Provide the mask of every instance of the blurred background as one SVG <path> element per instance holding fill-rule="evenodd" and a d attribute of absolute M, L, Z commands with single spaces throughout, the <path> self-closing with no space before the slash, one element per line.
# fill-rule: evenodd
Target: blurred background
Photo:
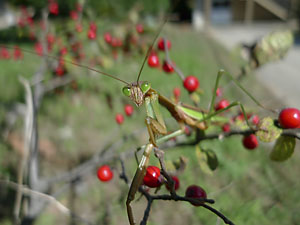
<path fill-rule="evenodd" d="M 144 120 L 147 113 L 143 107 L 138 108 L 121 92 L 125 82 L 135 82 L 149 48 L 153 47 L 141 74 L 141 80 L 150 82 L 154 90 L 176 102 L 182 102 L 208 110 L 218 70 L 222 68 L 230 73 L 260 102 L 269 108 L 279 110 L 285 107 L 300 107 L 299 66 L 300 53 L 299 36 L 300 0 L 198 0 L 60 0 L 0 0 L 0 200 L 0 224 L 44 225 L 59 224 L 128 224 L 125 203 L 129 187 L 119 176 L 125 172 L 130 181 L 137 167 L 133 152 L 149 140 Z M 259 143 L 259 147 L 253 151 L 246 150 L 242 143 L 242 134 L 202 141 L 197 145 L 179 146 L 175 144 L 191 141 L 196 137 L 196 132 L 189 128 L 189 134 L 169 141 L 173 147 L 165 149 L 165 159 L 168 170 L 177 175 L 180 181 L 179 195 L 184 195 L 186 187 L 195 183 L 204 188 L 208 196 L 217 202 L 213 205 L 236 224 L 252 225 L 261 224 L 283 225 L 300 224 L 299 145 L 295 150 L 291 158 L 283 162 L 274 162 L 269 158 L 274 143 Z M 186 202 L 158 201 L 153 203 L 148 224 L 223 224 L 223 220 L 201 207 L 195 207 Z M 278 116 L 259 107 L 228 78 L 222 77 L 216 100 L 242 101 L 249 118 L 269 116 L 275 120 Z M 196 92 L 190 93 L 183 86 L 182 77 L 177 76 L 178 68 L 183 76 L 193 75 L 198 78 L 200 85 Z M 245 128 L 245 123 L 238 108 L 234 108 L 223 115 L 230 119 L 232 128 Z M 132 204 L 136 220 L 140 222 L 148 202 L 137 194 Z M 97 169 L 103 165 L 109 165 L 114 175 L 110 182 L 100 182 L 97 177 Z M 202 148 L 212 151 L 217 158 L 217 168 L 211 168 L 201 155 Z M 161 109 L 169 132 L 180 128 L 166 110 Z M 158 45 L 162 36 L 172 44 L 167 52 Z M 222 126 L 215 126 L 207 133 L 212 134 L 225 132 Z M 279 41 L 268 35 L 275 31 L 280 32 Z M 158 160 L 152 155 L 149 164 L 159 166 Z M 177 169 L 180 160 L 185 162 L 185 170 Z M 261 50 L 265 61 L 259 61 L 257 49 Z M 114 75 L 113 79 L 94 70 Z M 159 193 L 168 194 L 166 188 L 162 187 Z M 277 48 L 272 48 L 272 42 L 279 43 Z M 169 60 L 176 65 L 177 71 L 170 65 Z M 157 34 L 159 39 L 151 46 Z"/>

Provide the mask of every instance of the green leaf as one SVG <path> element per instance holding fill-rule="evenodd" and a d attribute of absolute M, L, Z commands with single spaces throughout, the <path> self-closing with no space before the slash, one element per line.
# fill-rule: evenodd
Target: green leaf
<path fill-rule="evenodd" d="M 216 169 L 218 166 L 218 160 L 216 155 L 212 150 L 208 149 L 209 150 L 202 149 L 198 146 L 196 146 L 196 156 L 200 167 L 203 172 L 207 174 L 212 174 L 212 171 Z"/>
<path fill-rule="evenodd" d="M 258 124 L 259 131 L 256 132 L 256 134 L 262 142 L 270 142 L 274 141 L 279 138 L 280 134 L 282 133 L 282 129 L 279 128 L 274 125 L 274 122 L 272 118 L 270 117 L 266 117 L 262 119 L 259 125 Z"/>
<path fill-rule="evenodd" d="M 207 151 L 206 149 L 207 160 L 208 166 L 209 166 L 211 170 L 215 170 L 218 166 L 218 160 L 216 155 L 215 152 L 210 149 L 208 149 Z"/>
<path fill-rule="evenodd" d="M 270 155 L 271 160 L 281 162 L 286 160 L 291 157 L 292 153 L 293 154 L 296 142 L 295 138 L 294 137 L 286 136 L 280 136 L 277 140 Z"/>

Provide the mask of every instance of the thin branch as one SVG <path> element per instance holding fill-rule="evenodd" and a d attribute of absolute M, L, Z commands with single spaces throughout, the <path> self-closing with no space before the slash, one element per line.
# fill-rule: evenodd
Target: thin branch
<path fill-rule="evenodd" d="M 172 66 L 177 74 L 178 74 L 182 81 L 186 80 L 185 79 L 185 76 L 183 72 L 172 62 L 169 56 L 168 45 L 167 47 L 167 42 L 166 38 L 163 38 L 164 44 L 164 49 L 166 56 L 166 62 Z"/>
<path fill-rule="evenodd" d="M 71 214 L 70 210 L 55 198 L 53 196 L 40 192 L 33 190 L 29 188 L 24 185 L 21 185 L 17 183 L 7 180 L 0 180 L 0 184 L 8 186 L 11 188 L 15 189 L 16 191 L 20 191 L 19 190 L 24 194 L 29 196 L 31 195 L 35 195 L 47 201 L 52 204 L 61 212 L 70 216 Z"/>

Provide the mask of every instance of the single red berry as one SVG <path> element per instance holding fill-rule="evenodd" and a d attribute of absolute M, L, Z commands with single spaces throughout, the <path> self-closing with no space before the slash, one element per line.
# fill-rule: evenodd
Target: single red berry
<path fill-rule="evenodd" d="M 244 147 L 250 150 L 252 150 L 254 149 L 258 146 L 258 142 L 257 137 L 253 134 L 249 134 L 251 135 L 244 136 L 243 141 L 243 143 Z"/>
<path fill-rule="evenodd" d="M 106 43 L 110 44 L 112 41 L 112 37 L 110 33 L 109 32 L 105 32 L 104 35 L 104 39 Z"/>
<path fill-rule="evenodd" d="M 158 42 L 158 49 L 164 51 L 165 49 L 164 38 L 160 38 Z M 171 47 L 171 42 L 169 40 L 165 39 L 166 40 L 167 48 L 170 49 Z"/>
<path fill-rule="evenodd" d="M 43 54 L 43 48 L 41 43 L 37 42 L 34 47 L 35 48 L 35 52 L 40 56 L 44 55 Z"/>
<path fill-rule="evenodd" d="M 193 185 L 189 186 L 186 190 L 185 195 L 186 197 L 198 199 L 207 198 L 207 195 L 204 189 L 199 186 L 195 185 Z M 204 202 L 203 203 L 199 202 L 201 203 L 191 203 L 192 205 L 197 206 L 201 206 Z"/>
<path fill-rule="evenodd" d="M 162 66 L 163 70 L 167 73 L 171 73 L 175 71 L 174 70 L 173 66 L 166 61 L 164 61 L 163 68 Z"/>
<path fill-rule="evenodd" d="M 191 128 L 189 126 L 185 126 L 184 131 L 184 132 L 186 136 L 190 136 L 192 132 Z"/>
<path fill-rule="evenodd" d="M 75 26 L 76 31 L 79 33 L 83 31 L 83 28 L 81 24 L 79 23 L 78 22 Z"/>
<path fill-rule="evenodd" d="M 76 9 L 79 13 L 80 12 L 83 10 L 82 4 L 81 4 L 77 2 L 76 5 Z"/>
<path fill-rule="evenodd" d="M 217 88 L 216 93 L 217 98 L 218 97 L 222 96 L 222 89 L 221 88 Z"/>
<path fill-rule="evenodd" d="M 96 39 L 96 35 L 97 37 L 96 32 L 96 31 L 92 29 L 89 29 L 88 33 L 88 37 L 91 41 L 92 40 Z"/>
<path fill-rule="evenodd" d="M 51 34 L 49 34 L 48 33 L 47 38 L 48 45 L 50 45 L 54 44 L 55 40 L 55 36 Z"/>
<path fill-rule="evenodd" d="M 148 166 L 146 170 L 146 173 L 143 179 L 143 181 L 146 186 L 154 188 L 155 187 L 159 187 L 161 184 L 160 179 L 159 181 L 160 173 L 160 169 L 158 167 L 154 166 Z"/>
<path fill-rule="evenodd" d="M 144 28 L 142 24 L 137 24 L 136 27 L 136 31 L 139 33 L 143 33 L 144 32 Z"/>
<path fill-rule="evenodd" d="M 280 125 L 284 128 L 291 128 L 289 129 L 298 128 L 300 125 L 300 110 L 299 110 L 296 108 L 286 108 L 282 110 L 279 115 L 279 121 Z"/>
<path fill-rule="evenodd" d="M 6 49 L 8 48 L 2 47 L 0 51 L 0 58 L 6 59 L 10 59 L 11 56 L 10 55 L 9 51 Z"/>
<path fill-rule="evenodd" d="M 59 7 L 57 2 L 52 0 L 50 0 L 49 3 L 48 7 L 50 14 L 57 15 L 59 14 Z"/>
<path fill-rule="evenodd" d="M 179 87 L 175 87 L 173 90 L 173 94 L 176 99 L 178 99 L 180 97 L 181 93 L 181 91 Z"/>
<path fill-rule="evenodd" d="M 227 123 L 223 125 L 222 128 L 223 132 L 230 132 L 230 125 L 231 124 Z"/>
<path fill-rule="evenodd" d="M 55 71 L 56 75 L 59 76 L 63 76 L 65 74 L 65 70 L 63 65 L 58 65 Z"/>
<path fill-rule="evenodd" d="M 21 50 L 18 46 L 15 46 L 14 49 L 14 54 L 13 52 L 14 58 L 15 60 L 22 59 L 23 59 L 23 54 Z"/>
<path fill-rule="evenodd" d="M 171 176 L 172 179 L 174 183 L 174 189 L 176 192 L 177 188 L 178 190 L 180 186 L 180 182 L 178 177 L 176 176 Z M 170 190 L 169 185 L 166 183 L 166 186 L 167 190 L 171 191 Z"/>
<path fill-rule="evenodd" d="M 252 118 L 252 122 L 254 125 L 258 125 L 260 121 L 259 116 L 257 115 L 253 115 Z"/>
<path fill-rule="evenodd" d="M 100 181 L 105 182 L 110 181 L 113 177 L 113 173 L 109 166 L 108 165 L 104 165 L 100 167 L 99 167 L 97 171 L 97 176 Z"/>
<path fill-rule="evenodd" d="M 78 18 L 78 13 L 77 12 L 72 10 L 71 12 L 70 10 L 70 18 L 73 20 L 77 20 Z"/>
<path fill-rule="evenodd" d="M 128 104 L 127 103 L 124 107 L 125 114 L 128 116 L 131 116 L 133 113 L 134 109 L 132 105 Z"/>
<path fill-rule="evenodd" d="M 68 51 L 67 47 L 62 47 L 60 50 L 60 55 L 63 56 L 67 54 L 68 52 Z"/>
<path fill-rule="evenodd" d="M 183 84 L 185 88 L 186 89 L 190 92 L 194 92 L 198 87 L 199 86 L 199 82 L 197 78 L 194 76 L 187 76 L 184 81 Z"/>
<path fill-rule="evenodd" d="M 159 57 L 154 53 L 152 53 L 148 58 L 148 65 L 151 67 L 159 67 L 160 63 L 159 62 Z"/>
<path fill-rule="evenodd" d="M 120 125 L 124 122 L 124 116 L 122 114 L 118 113 L 119 114 L 116 114 L 115 118 L 116 122 Z"/>
<path fill-rule="evenodd" d="M 229 106 L 230 104 L 228 100 L 224 99 L 220 100 L 215 106 L 215 110 L 217 111 L 225 108 Z"/>
<path fill-rule="evenodd" d="M 97 29 L 97 25 L 93 22 L 91 22 L 89 26 L 89 29 L 95 31 L 96 33 Z"/>

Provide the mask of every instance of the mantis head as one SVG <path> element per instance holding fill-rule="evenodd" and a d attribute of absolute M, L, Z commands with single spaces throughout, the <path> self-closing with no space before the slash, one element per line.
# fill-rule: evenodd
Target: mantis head
<path fill-rule="evenodd" d="M 126 86 L 122 89 L 123 94 L 126 96 L 131 98 L 131 99 L 138 107 L 143 104 L 145 94 L 150 90 L 151 86 L 147 81 L 142 81 L 138 82 L 135 82 Z"/>

